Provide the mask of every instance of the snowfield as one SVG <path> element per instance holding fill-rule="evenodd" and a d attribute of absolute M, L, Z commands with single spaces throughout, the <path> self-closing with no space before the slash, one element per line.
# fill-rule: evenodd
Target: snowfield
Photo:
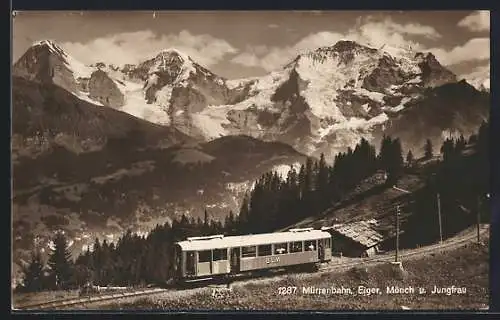
<path fill-rule="evenodd" d="M 144 92 L 141 84 L 128 81 L 125 85 L 120 88 L 125 95 L 125 105 L 120 108 L 121 111 L 128 113 L 136 117 L 161 125 L 169 125 L 171 122 L 170 117 L 166 111 L 156 104 L 148 104 L 144 97 Z M 162 93 L 166 96 L 166 92 Z M 159 92 L 157 94 L 163 95 Z"/>
<path fill-rule="evenodd" d="M 201 130 L 205 137 L 212 139 L 227 135 L 228 131 L 224 128 L 224 124 L 225 125 L 231 124 L 227 118 L 227 114 L 230 110 L 229 106 L 210 106 L 201 112 L 192 114 L 193 124 L 195 127 Z"/>

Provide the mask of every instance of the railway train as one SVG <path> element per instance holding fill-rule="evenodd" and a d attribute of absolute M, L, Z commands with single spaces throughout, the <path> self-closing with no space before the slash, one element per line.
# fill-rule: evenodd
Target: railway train
<path fill-rule="evenodd" d="M 330 261 L 332 257 L 332 246 L 330 233 L 312 228 L 304 228 L 300 229 L 293 229 L 283 232 L 235 236 L 216 235 L 201 237 L 190 237 L 183 241 L 177 242 L 174 247 L 174 279 L 178 282 L 194 282 L 209 279 L 227 277 L 244 273 L 294 266 L 316 266 L 320 263 Z"/>

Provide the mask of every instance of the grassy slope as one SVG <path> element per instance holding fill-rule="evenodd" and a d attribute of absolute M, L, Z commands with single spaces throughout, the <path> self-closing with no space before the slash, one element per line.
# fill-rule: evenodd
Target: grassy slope
<path fill-rule="evenodd" d="M 455 250 L 422 258 L 408 259 L 403 263 L 407 274 L 402 278 L 396 277 L 388 264 L 354 269 L 340 273 L 324 273 L 309 278 L 299 275 L 290 275 L 280 280 L 235 286 L 231 292 L 226 292 L 223 298 L 213 298 L 210 289 L 203 289 L 189 296 L 183 295 L 162 295 L 152 298 L 141 298 L 132 303 L 119 305 L 115 303 L 103 307 L 102 309 L 158 309 L 169 310 L 188 309 L 263 310 L 374 310 L 379 309 L 398 310 L 403 306 L 413 309 L 427 310 L 436 309 L 479 309 L 488 304 L 489 268 L 489 253 L 487 245 L 470 244 Z M 468 288 L 465 295 L 435 295 L 427 294 L 389 295 L 385 293 L 386 287 L 391 285 L 424 287 L 429 290 L 435 285 L 439 287 L 455 285 Z M 301 293 L 302 286 L 314 286 L 324 288 L 334 286 L 351 287 L 355 292 L 360 285 L 367 287 L 379 287 L 384 293 L 380 295 L 363 296 L 331 295 L 306 295 Z M 277 294 L 279 286 L 298 286 L 297 294 L 282 296 Z"/>

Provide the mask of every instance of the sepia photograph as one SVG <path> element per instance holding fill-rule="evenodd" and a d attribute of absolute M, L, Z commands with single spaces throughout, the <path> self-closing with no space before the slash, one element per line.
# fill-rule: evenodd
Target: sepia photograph
<path fill-rule="evenodd" d="M 16 11 L 12 13 L 11 110 L 11 310 L 28 312 L 89 311 L 281 311 L 313 311 L 490 310 L 490 209 L 490 11 L 154 11 Z"/>

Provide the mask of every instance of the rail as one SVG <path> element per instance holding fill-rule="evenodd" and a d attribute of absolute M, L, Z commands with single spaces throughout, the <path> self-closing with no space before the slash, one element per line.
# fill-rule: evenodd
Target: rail
<path fill-rule="evenodd" d="M 98 296 L 91 296 L 80 298 L 71 298 L 46 302 L 42 303 L 21 306 L 12 309 L 16 310 L 45 310 L 56 309 L 60 307 L 70 306 L 92 302 L 99 302 L 113 299 L 136 296 L 153 294 L 160 293 L 168 291 L 168 289 L 156 288 L 154 289 L 140 290 L 132 292 L 125 292 L 109 294 L 106 294 Z"/>

